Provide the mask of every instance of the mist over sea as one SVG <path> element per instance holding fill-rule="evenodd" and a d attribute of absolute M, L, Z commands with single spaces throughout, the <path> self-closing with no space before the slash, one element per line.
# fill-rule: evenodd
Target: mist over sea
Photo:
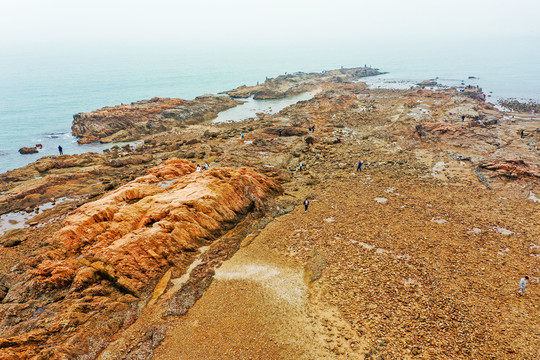
<path fill-rule="evenodd" d="M 462 81 L 481 86 L 493 102 L 502 97 L 540 100 L 540 49 L 537 45 L 540 39 L 507 39 L 448 41 L 441 39 L 419 42 L 359 42 L 349 41 L 297 43 L 290 39 L 286 42 L 270 41 L 255 43 L 244 41 L 240 36 L 225 44 L 215 45 L 145 44 L 82 45 L 47 47 L 43 46 L 21 49 L 0 49 L 0 173 L 28 164 L 42 156 L 57 154 L 59 144 L 66 154 L 100 151 L 112 145 L 93 144 L 80 146 L 70 134 L 72 115 L 79 112 L 87 112 L 103 107 L 150 98 L 155 96 L 191 99 L 199 95 L 228 90 L 244 84 L 248 85 L 289 72 L 312 72 L 344 67 L 370 65 L 390 73 L 367 81 L 376 86 L 383 84 L 405 84 L 438 77 L 440 82 L 458 86 Z M 32 146 L 38 143 L 44 144 L 39 154 L 21 155 L 16 151 L 23 146 Z M 467 80 L 472 75 L 478 80 Z"/>

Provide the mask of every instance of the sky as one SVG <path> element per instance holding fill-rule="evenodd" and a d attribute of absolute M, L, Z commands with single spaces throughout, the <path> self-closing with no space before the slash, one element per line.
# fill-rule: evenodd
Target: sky
<path fill-rule="evenodd" d="M 540 11 L 540 0 L 457 0 L 447 1 L 425 0 L 354 0 L 265 0 L 115 0 L 0 0 L 0 45 L 6 49 L 11 47 L 46 46 L 53 44 L 96 43 L 202 43 L 232 43 L 244 41 L 331 41 L 336 38 L 352 41 L 364 39 L 400 39 L 404 41 L 439 38 L 450 39 L 464 37 L 540 37 L 540 25 L 536 19 Z"/>

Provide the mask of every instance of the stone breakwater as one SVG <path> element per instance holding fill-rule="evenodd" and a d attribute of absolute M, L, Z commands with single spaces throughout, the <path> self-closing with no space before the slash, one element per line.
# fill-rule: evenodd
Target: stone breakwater
<path fill-rule="evenodd" d="M 540 133 L 537 122 L 522 114 L 503 113 L 484 101 L 480 88 L 463 92 L 452 89 L 371 90 L 336 70 L 342 80 L 319 81 L 321 73 L 306 77 L 318 90 L 312 99 L 296 103 L 275 114 L 265 114 L 237 123 L 169 123 L 164 130 L 141 135 L 139 146 L 114 147 L 106 153 L 45 157 L 23 168 L 0 175 L 0 221 L 6 232 L 0 235 L 0 359 L 248 359 L 496 358 L 517 360 L 540 357 L 539 258 Z M 522 275 L 531 277 L 524 298 L 515 294 Z M 198 173 L 195 166 L 207 163 L 211 168 Z M 311 203 L 306 213 L 302 204 L 307 197 Z"/>
<path fill-rule="evenodd" d="M 223 93 L 235 98 L 247 98 L 252 96 L 256 99 L 277 99 L 300 94 L 314 90 L 322 83 L 345 83 L 358 80 L 363 77 L 379 75 L 383 73 L 379 69 L 368 67 L 362 67 L 358 68 L 343 68 L 339 70 L 324 71 L 321 73 L 303 73 L 301 72 L 292 74 L 282 75 L 275 78 L 266 79 L 264 83 L 253 86 L 248 86 L 244 85 L 237 88 Z"/>

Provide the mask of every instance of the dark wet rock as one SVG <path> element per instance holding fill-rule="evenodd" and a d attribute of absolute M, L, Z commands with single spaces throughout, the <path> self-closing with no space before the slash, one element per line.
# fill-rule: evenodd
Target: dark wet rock
<path fill-rule="evenodd" d="M 23 147 L 18 150 L 20 154 L 31 154 L 38 153 L 38 150 L 34 147 Z"/>
<path fill-rule="evenodd" d="M 207 137 L 214 138 L 218 137 L 220 134 L 219 132 L 215 131 L 206 130 L 203 135 L 203 136 Z"/>
<path fill-rule="evenodd" d="M 22 243 L 25 239 L 23 238 L 12 238 L 5 241 L 4 241 L 2 245 L 5 247 L 13 247 L 18 245 Z"/>
<path fill-rule="evenodd" d="M 302 128 L 296 127 L 287 126 L 283 127 L 272 127 L 264 129 L 265 133 L 277 136 L 303 136 L 309 134 L 307 133 L 309 132 Z"/>
<path fill-rule="evenodd" d="M 438 84 L 437 81 L 431 80 L 425 80 L 421 82 L 416 85 L 423 87 L 426 86 L 436 86 Z"/>
<path fill-rule="evenodd" d="M 519 112 L 525 112 L 529 113 L 533 110 L 538 113 L 540 113 L 540 103 L 532 100 L 526 101 L 522 101 L 515 99 L 502 99 L 498 101 L 498 104 L 512 111 Z"/>
<path fill-rule="evenodd" d="M 9 288 L 5 285 L 1 283 L 0 284 L 0 302 L 5 298 L 9 290 Z"/>
<path fill-rule="evenodd" d="M 427 136 L 426 135 L 426 132 L 424 127 L 420 124 L 418 126 L 417 124 L 415 128 L 418 135 L 418 136 L 423 137 Z"/>
<path fill-rule="evenodd" d="M 185 142 L 185 145 L 191 145 L 196 144 L 200 142 L 198 139 L 194 138 L 195 139 L 191 139 Z"/>

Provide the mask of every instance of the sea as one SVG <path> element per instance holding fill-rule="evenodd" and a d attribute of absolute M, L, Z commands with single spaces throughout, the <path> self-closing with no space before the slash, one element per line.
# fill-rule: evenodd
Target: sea
<path fill-rule="evenodd" d="M 63 147 L 64 154 L 75 154 L 87 152 L 101 152 L 113 144 L 96 144 L 78 145 L 71 133 L 71 125 L 74 114 L 155 97 L 174 97 L 189 99 L 205 94 L 215 94 L 244 85 L 252 85 L 286 73 L 303 72 L 316 72 L 343 67 L 373 66 L 387 74 L 364 79 L 371 87 L 408 88 L 421 80 L 434 79 L 447 86 L 474 85 L 481 86 L 491 102 L 496 103 L 501 97 L 540 101 L 540 38 L 501 39 L 479 38 L 478 34 L 471 34 L 470 38 L 458 40 L 443 39 L 396 41 L 378 41 L 366 33 L 367 40 L 343 40 L 309 41 L 292 39 L 275 41 L 261 39 L 257 42 L 244 40 L 240 36 L 227 43 L 181 43 L 79 44 L 35 44 L 31 46 L 13 46 L 0 49 L 0 173 L 26 165 L 44 156 L 58 155 L 58 145 Z M 273 112 L 310 95 L 305 95 L 284 101 L 249 100 L 245 111 L 239 110 L 220 116 L 220 120 L 239 120 L 250 115 L 249 110 Z M 20 147 L 43 144 L 39 154 L 22 155 L 17 152 Z"/>

